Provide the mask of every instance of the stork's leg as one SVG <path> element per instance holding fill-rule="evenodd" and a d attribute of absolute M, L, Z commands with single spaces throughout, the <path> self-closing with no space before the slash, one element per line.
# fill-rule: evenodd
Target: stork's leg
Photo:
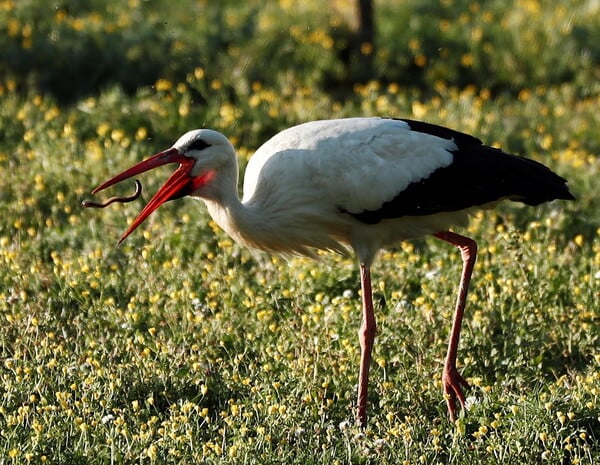
<path fill-rule="evenodd" d="M 475 241 L 471 239 L 449 231 L 434 234 L 434 236 L 451 244 L 459 248 L 463 262 L 463 266 L 449 343 L 442 378 L 444 393 L 446 397 L 450 420 L 454 422 L 456 418 L 456 400 L 458 400 L 464 410 L 465 404 L 465 397 L 460 386 L 469 387 L 465 379 L 459 374 L 456 366 L 458 345 L 459 345 L 461 325 L 464 313 L 469 285 L 476 258 L 477 250 L 477 246 Z"/>
<path fill-rule="evenodd" d="M 376 323 L 372 300 L 372 292 L 369 266 L 361 263 L 360 267 L 361 277 L 362 301 L 362 322 L 358 333 L 361 350 L 361 356 L 359 376 L 358 395 L 358 419 L 362 427 L 366 425 L 367 416 L 366 411 L 370 361 L 376 330 Z"/>

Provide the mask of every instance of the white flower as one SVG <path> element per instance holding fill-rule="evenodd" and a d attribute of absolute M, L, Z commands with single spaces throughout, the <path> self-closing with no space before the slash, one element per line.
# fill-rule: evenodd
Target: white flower
<path fill-rule="evenodd" d="M 343 431 L 347 430 L 351 425 L 349 421 L 346 420 L 341 422 L 340 421 L 339 426 L 338 424 L 340 430 Z"/>

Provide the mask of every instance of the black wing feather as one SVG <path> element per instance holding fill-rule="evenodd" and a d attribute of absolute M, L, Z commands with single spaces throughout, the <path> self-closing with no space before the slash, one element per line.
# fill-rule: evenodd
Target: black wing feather
<path fill-rule="evenodd" d="M 453 140 L 457 148 L 452 153 L 453 161 L 449 166 L 436 170 L 426 178 L 411 184 L 393 199 L 385 203 L 378 209 L 352 214 L 355 218 L 365 223 L 374 224 L 386 219 L 407 216 L 419 216 L 456 211 L 489 203 L 505 198 L 531 205 L 536 205 L 556 199 L 575 200 L 569 190 L 565 179 L 557 175 L 541 163 L 522 157 L 505 153 L 498 149 L 486 146 L 478 139 L 469 135 L 439 126 L 411 120 L 402 120 L 409 124 L 411 130 L 426 133 L 436 137 Z"/>

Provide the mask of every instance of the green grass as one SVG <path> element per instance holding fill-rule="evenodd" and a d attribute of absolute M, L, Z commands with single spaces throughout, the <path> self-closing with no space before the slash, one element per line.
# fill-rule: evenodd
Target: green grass
<path fill-rule="evenodd" d="M 227 463 L 588 464 L 600 462 L 600 339 L 599 318 L 600 247 L 599 160 L 600 147 L 599 20 L 593 2 L 487 2 L 376 2 L 378 38 L 373 81 L 358 83 L 343 55 L 350 29 L 344 1 L 333 14 L 314 0 L 295 8 L 288 2 L 196 2 L 58 2 L 0 0 L 0 387 L 0 463 Z M 353 425 L 358 368 L 359 278 L 354 259 L 324 254 L 321 264 L 300 258 L 289 261 L 242 249 L 216 228 L 199 202 L 180 200 L 163 207 L 120 247 L 115 243 L 140 208 L 140 202 L 97 211 L 81 210 L 79 203 L 101 181 L 171 143 L 186 129 L 211 126 L 231 137 L 245 161 L 267 137 L 292 124 L 313 119 L 358 115 L 410 117 L 447 125 L 544 162 L 568 179 L 577 200 L 529 208 L 508 204 L 474 217 L 467 231 L 480 245 L 459 354 L 459 368 L 471 384 L 469 412 L 450 425 L 441 391 L 441 371 L 460 268 L 459 252 L 434 239 L 423 239 L 383 252 L 373 272 L 379 328 L 372 367 L 369 425 L 364 431 Z M 144 175 L 146 201 L 168 174 L 165 170 Z"/>

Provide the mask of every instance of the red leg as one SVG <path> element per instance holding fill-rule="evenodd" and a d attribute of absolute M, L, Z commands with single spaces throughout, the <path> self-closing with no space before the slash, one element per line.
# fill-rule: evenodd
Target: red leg
<path fill-rule="evenodd" d="M 361 356 L 359 376 L 358 397 L 358 420 L 362 426 L 366 426 L 367 414 L 366 415 L 369 371 L 371 356 L 376 330 L 376 322 L 374 314 L 372 299 L 372 292 L 369 267 L 361 263 L 360 267 L 363 309 L 362 323 L 358 332 L 361 351 Z"/>
<path fill-rule="evenodd" d="M 446 398 L 450 419 L 453 423 L 456 418 L 456 399 L 464 410 L 465 404 L 465 399 L 461 386 L 468 388 L 469 386 L 465 380 L 458 372 L 456 367 L 457 353 L 460 337 L 460 333 L 471 275 L 474 267 L 477 251 L 477 246 L 474 240 L 449 231 L 434 234 L 434 236 L 451 244 L 459 248 L 463 262 L 463 266 L 449 343 L 442 378 L 444 393 Z"/>

